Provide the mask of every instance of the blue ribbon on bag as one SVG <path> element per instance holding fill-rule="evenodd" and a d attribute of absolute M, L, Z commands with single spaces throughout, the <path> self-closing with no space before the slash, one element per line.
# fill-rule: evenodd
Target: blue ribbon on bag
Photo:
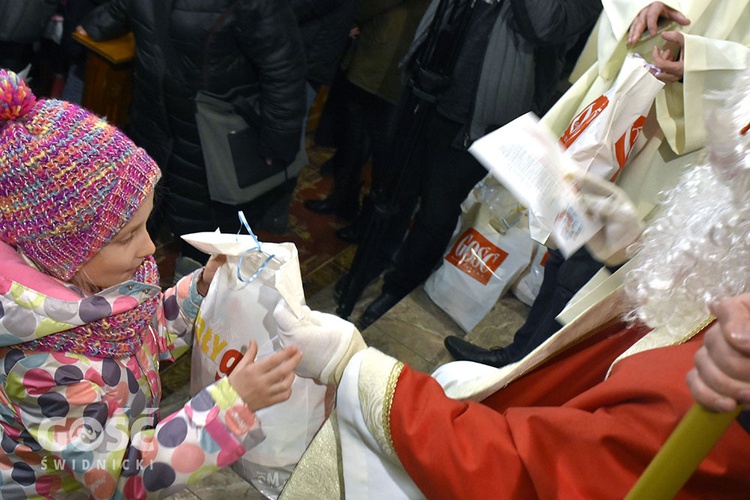
<path fill-rule="evenodd" d="M 238 211 L 238 216 L 240 221 L 254 241 L 256 245 L 256 248 L 252 248 L 245 251 L 240 257 L 237 269 L 237 278 L 242 282 L 249 283 L 255 280 L 268 264 L 271 260 L 275 258 L 275 254 L 268 254 L 262 250 L 260 241 L 251 229 L 243 211 Z M 257 252 L 268 255 L 268 256 L 260 266 L 250 278 L 244 279 L 241 273 L 242 264 L 245 256 L 251 252 Z M 240 235 L 242 228 L 240 228 L 237 233 L 238 237 Z"/>

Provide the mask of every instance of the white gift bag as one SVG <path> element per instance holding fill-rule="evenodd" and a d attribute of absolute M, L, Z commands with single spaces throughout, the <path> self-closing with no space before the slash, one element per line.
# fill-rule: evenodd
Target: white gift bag
<path fill-rule="evenodd" d="M 253 338 L 258 344 L 258 359 L 265 357 L 280 349 L 277 327 L 272 313 L 279 299 L 283 297 L 293 311 L 298 312 L 305 301 L 296 246 L 291 243 L 259 243 L 254 235 L 240 235 L 205 232 L 185 235 L 183 239 L 200 250 L 210 254 L 225 254 L 228 260 L 217 270 L 197 317 L 191 368 L 191 390 L 192 394 L 229 373 L 242 357 Z M 292 386 L 292 396 L 285 402 L 257 411 L 266 439 L 248 452 L 231 467 L 270 499 L 278 496 L 297 462 L 327 416 L 326 387 L 312 380 L 296 377 Z"/>
<path fill-rule="evenodd" d="M 426 281 L 424 287 L 429 297 L 455 321 L 464 331 L 469 332 L 487 315 L 499 298 L 503 296 L 520 274 L 530 263 L 532 244 L 527 227 L 514 226 L 506 229 L 490 223 L 490 211 L 488 205 L 480 203 L 474 206 L 467 220 L 473 220 L 450 248 L 445 256 L 441 265 Z"/>
<path fill-rule="evenodd" d="M 618 176 L 636 147 L 636 143 L 654 99 L 664 84 L 651 74 L 647 63 L 639 56 L 631 54 L 627 56 L 613 86 L 609 90 L 589 104 L 572 120 L 568 128 L 561 137 L 560 141 L 568 156 L 576 162 L 581 168 L 613 182 Z"/>

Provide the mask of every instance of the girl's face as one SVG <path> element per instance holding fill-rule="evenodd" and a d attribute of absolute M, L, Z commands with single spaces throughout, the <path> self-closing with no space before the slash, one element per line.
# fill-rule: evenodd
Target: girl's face
<path fill-rule="evenodd" d="M 153 207 L 154 195 L 153 190 L 133 215 L 131 219 L 94 257 L 81 267 L 74 277 L 72 281 L 89 283 L 101 289 L 107 288 L 131 279 L 135 271 L 141 264 L 143 259 L 155 253 L 155 247 L 146 229 L 146 223 Z"/>

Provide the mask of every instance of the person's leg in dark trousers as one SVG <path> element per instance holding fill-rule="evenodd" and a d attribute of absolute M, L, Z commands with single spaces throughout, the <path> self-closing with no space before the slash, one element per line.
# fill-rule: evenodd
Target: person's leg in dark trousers
<path fill-rule="evenodd" d="M 393 134 L 393 122 L 396 109 L 396 105 L 371 93 L 363 91 L 364 123 L 370 141 L 371 163 L 371 191 L 377 192 L 383 188 L 384 164 L 387 160 L 387 156 Z"/>
<path fill-rule="evenodd" d="M 336 235 L 342 240 L 355 243 L 359 241 L 372 213 L 373 194 L 382 190 L 384 182 L 383 178 L 384 166 L 391 142 L 392 123 L 396 106 L 392 103 L 360 88 L 358 98 L 361 105 L 361 115 L 369 143 L 371 174 L 370 194 L 364 197 L 358 217 L 352 224 L 336 231 Z M 348 185 L 351 190 L 361 185 L 361 169 L 356 172 L 356 179 L 350 179 Z"/>
<path fill-rule="evenodd" d="M 410 127 L 414 125 L 403 119 L 411 114 L 407 106 L 410 101 L 408 93 L 404 91 L 399 101 L 394 107 L 383 137 L 379 137 L 375 134 L 375 148 L 373 160 L 373 186 L 370 193 L 370 199 L 365 209 L 371 211 L 364 223 L 362 236 L 378 228 L 382 233 L 370 247 L 358 249 L 358 258 L 360 252 L 366 252 L 366 264 L 357 271 L 365 276 L 360 278 L 362 283 L 368 284 L 378 278 L 383 271 L 392 266 L 394 254 L 400 245 L 408 228 L 419 194 L 418 174 L 420 169 L 413 165 L 420 165 L 420 159 L 425 145 L 417 139 L 413 144 L 409 142 Z M 351 276 L 348 272 L 340 278 L 335 287 L 334 296 L 339 302 L 345 290 L 349 288 Z M 411 156 L 413 164 L 405 169 L 403 163 L 405 153 Z"/>
<path fill-rule="evenodd" d="M 353 207 L 354 215 L 358 211 L 361 188 L 361 175 L 371 151 L 371 143 L 366 124 L 368 114 L 370 111 L 368 97 L 372 95 L 345 79 L 345 101 L 343 105 L 343 122 L 340 128 L 340 144 L 335 154 L 336 159 L 334 165 L 334 185 L 333 190 L 329 198 L 335 201 L 343 207 Z"/>
<path fill-rule="evenodd" d="M 446 347 L 456 360 L 470 360 L 498 367 L 520 360 L 559 330 L 561 327 L 556 318 L 576 293 L 604 266 L 592 257 L 584 247 L 566 259 L 556 250 L 550 250 L 550 256 L 546 262 L 544 277 L 540 290 L 530 310 L 525 323 L 514 335 L 513 342 L 504 348 L 484 349 L 452 336 L 445 339 Z"/>
<path fill-rule="evenodd" d="M 315 213 L 324 214 L 334 214 L 345 219 L 352 219 L 358 214 L 361 185 L 361 171 L 369 156 L 369 142 L 364 122 L 365 109 L 362 103 L 362 96 L 365 92 L 351 83 L 344 77 L 336 82 L 337 113 L 340 123 L 335 124 L 338 132 L 336 139 L 336 151 L 330 161 L 333 166 L 334 186 L 332 192 L 323 200 L 305 200 L 304 207 Z"/>
<path fill-rule="evenodd" d="M 339 136 L 343 122 L 341 112 L 342 114 L 344 99 L 344 81 L 346 78 L 345 72 L 338 68 L 327 94 L 315 132 L 314 137 L 314 141 L 315 145 L 324 147 L 337 148 L 340 144 Z"/>
<path fill-rule="evenodd" d="M 556 319 L 574 295 L 604 266 L 592 257 L 584 247 L 566 259 L 556 250 L 550 250 L 550 257 L 546 263 L 544 278 L 540 291 L 529 312 L 526 323 L 515 333 L 513 342 L 505 348 L 513 362 L 520 359 L 530 352 L 559 330 L 561 326 Z M 548 268 L 551 272 L 548 281 Z"/>
<path fill-rule="evenodd" d="M 422 139 L 424 153 L 417 169 L 416 177 L 419 187 L 419 207 L 413 226 L 396 254 L 394 269 L 386 275 L 381 296 L 369 306 L 362 318 L 363 326 L 367 326 L 420 284 L 427 278 L 439 262 L 454 232 L 460 213 L 460 206 L 470 191 L 488 172 L 466 151 L 455 148 L 451 145 L 463 126 L 435 114 L 423 132 Z"/>

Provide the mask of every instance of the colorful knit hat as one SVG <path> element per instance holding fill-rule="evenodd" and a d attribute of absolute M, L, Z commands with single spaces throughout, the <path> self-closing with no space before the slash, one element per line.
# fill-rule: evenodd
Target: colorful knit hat
<path fill-rule="evenodd" d="M 67 281 L 109 241 L 128 221 L 154 187 L 160 176 L 159 168 L 143 149 L 139 148 L 117 128 L 75 104 L 57 100 L 37 100 L 25 83 L 14 73 L 0 69 L 0 219 L 0 239 L 10 245 L 20 249 L 38 265 L 51 275 Z"/>

